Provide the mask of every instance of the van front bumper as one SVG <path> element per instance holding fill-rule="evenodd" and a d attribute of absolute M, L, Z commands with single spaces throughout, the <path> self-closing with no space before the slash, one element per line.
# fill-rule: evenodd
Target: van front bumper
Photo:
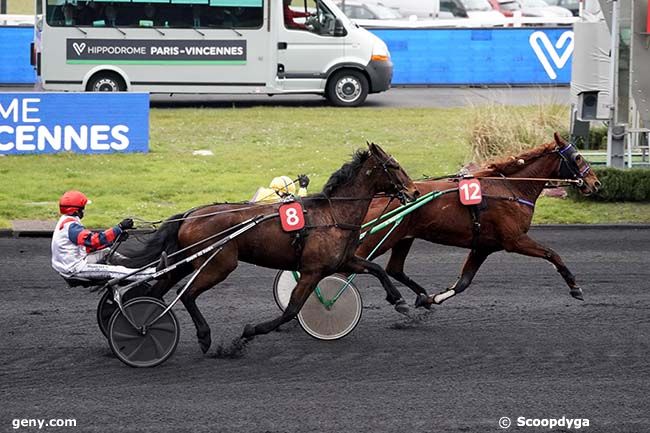
<path fill-rule="evenodd" d="M 388 90 L 390 88 L 393 74 L 393 64 L 390 60 L 386 61 L 381 61 L 371 60 L 366 67 L 366 71 L 370 78 L 370 93 L 376 93 Z"/>

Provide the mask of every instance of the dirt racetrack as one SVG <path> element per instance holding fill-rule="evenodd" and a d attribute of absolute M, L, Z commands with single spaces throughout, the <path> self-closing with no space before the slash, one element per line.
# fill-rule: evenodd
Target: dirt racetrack
<path fill-rule="evenodd" d="M 229 280 L 201 296 L 198 303 L 212 328 L 213 346 L 206 357 L 200 352 L 191 320 L 180 304 L 175 309 L 181 323 L 181 341 L 175 354 L 164 365 L 151 369 L 131 369 L 113 357 L 94 320 L 98 296 L 83 289 L 70 289 L 49 267 L 49 239 L 0 239 L 0 431 L 13 431 L 12 419 L 76 418 L 77 428 L 49 428 L 42 431 L 122 432 L 497 432 L 500 417 L 511 417 L 513 431 L 650 432 L 650 229 L 535 229 L 532 235 L 558 251 L 585 289 L 585 303 L 574 300 L 558 274 L 544 261 L 499 252 L 487 260 L 470 289 L 430 312 L 417 311 L 418 322 L 405 321 L 384 300 L 384 294 L 377 281 L 367 276 L 358 280 L 365 304 L 361 323 L 353 333 L 339 342 L 321 342 L 306 335 L 295 322 L 251 343 L 242 359 L 215 358 L 216 347 L 238 336 L 246 323 L 268 319 L 278 313 L 270 290 L 274 271 L 242 264 Z M 416 242 L 406 270 L 433 293 L 453 283 L 466 251 Z M 544 419 L 560 417 L 589 419 L 588 428 L 516 427 L 518 417 Z M 406 288 L 397 286 L 411 303 L 414 297 Z"/>

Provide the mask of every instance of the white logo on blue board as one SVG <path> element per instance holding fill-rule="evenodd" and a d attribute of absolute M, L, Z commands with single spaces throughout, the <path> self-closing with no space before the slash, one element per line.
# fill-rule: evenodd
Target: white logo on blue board
<path fill-rule="evenodd" d="M 530 34 L 529 42 L 532 48 L 551 81 L 557 79 L 557 74 L 556 69 L 561 70 L 572 56 L 574 48 L 574 31 L 566 31 L 560 36 L 555 45 L 552 44 L 545 32 L 537 31 Z M 564 51 L 559 55 L 560 49 Z M 542 50 L 542 45 L 546 49 Z"/>

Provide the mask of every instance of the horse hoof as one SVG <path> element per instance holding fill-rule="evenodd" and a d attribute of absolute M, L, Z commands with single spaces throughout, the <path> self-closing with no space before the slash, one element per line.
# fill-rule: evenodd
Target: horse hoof
<path fill-rule="evenodd" d="M 418 294 L 415 301 L 415 307 L 418 308 L 423 307 L 429 310 L 431 309 L 431 302 L 429 301 L 429 297 L 425 294 Z"/>
<path fill-rule="evenodd" d="M 242 333 L 242 338 L 246 340 L 251 340 L 255 337 L 256 333 L 255 330 L 255 326 L 250 324 L 246 324 L 244 328 L 243 335 Z"/>
<path fill-rule="evenodd" d="M 209 329 L 207 332 L 197 332 L 197 336 L 199 345 L 201 349 L 204 354 L 208 351 L 211 345 L 211 337 Z"/>
<path fill-rule="evenodd" d="M 570 295 L 576 299 L 583 301 L 584 301 L 584 299 L 582 289 L 578 288 L 576 288 L 570 290 Z"/>
<path fill-rule="evenodd" d="M 206 339 L 199 339 L 199 343 L 201 350 L 204 354 L 208 351 L 211 345 L 211 340 L 209 337 Z"/>
<path fill-rule="evenodd" d="M 400 299 L 395 303 L 394 307 L 397 312 L 408 316 L 410 311 L 410 309 L 404 299 Z"/>

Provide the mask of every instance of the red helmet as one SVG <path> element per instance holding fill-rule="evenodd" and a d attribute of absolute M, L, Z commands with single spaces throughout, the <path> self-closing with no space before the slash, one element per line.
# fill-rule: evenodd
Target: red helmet
<path fill-rule="evenodd" d="M 59 205 L 60 213 L 67 215 L 72 215 L 81 209 L 83 209 L 89 201 L 87 197 L 82 193 L 78 191 L 72 190 L 64 193 L 61 197 L 59 201 Z"/>

